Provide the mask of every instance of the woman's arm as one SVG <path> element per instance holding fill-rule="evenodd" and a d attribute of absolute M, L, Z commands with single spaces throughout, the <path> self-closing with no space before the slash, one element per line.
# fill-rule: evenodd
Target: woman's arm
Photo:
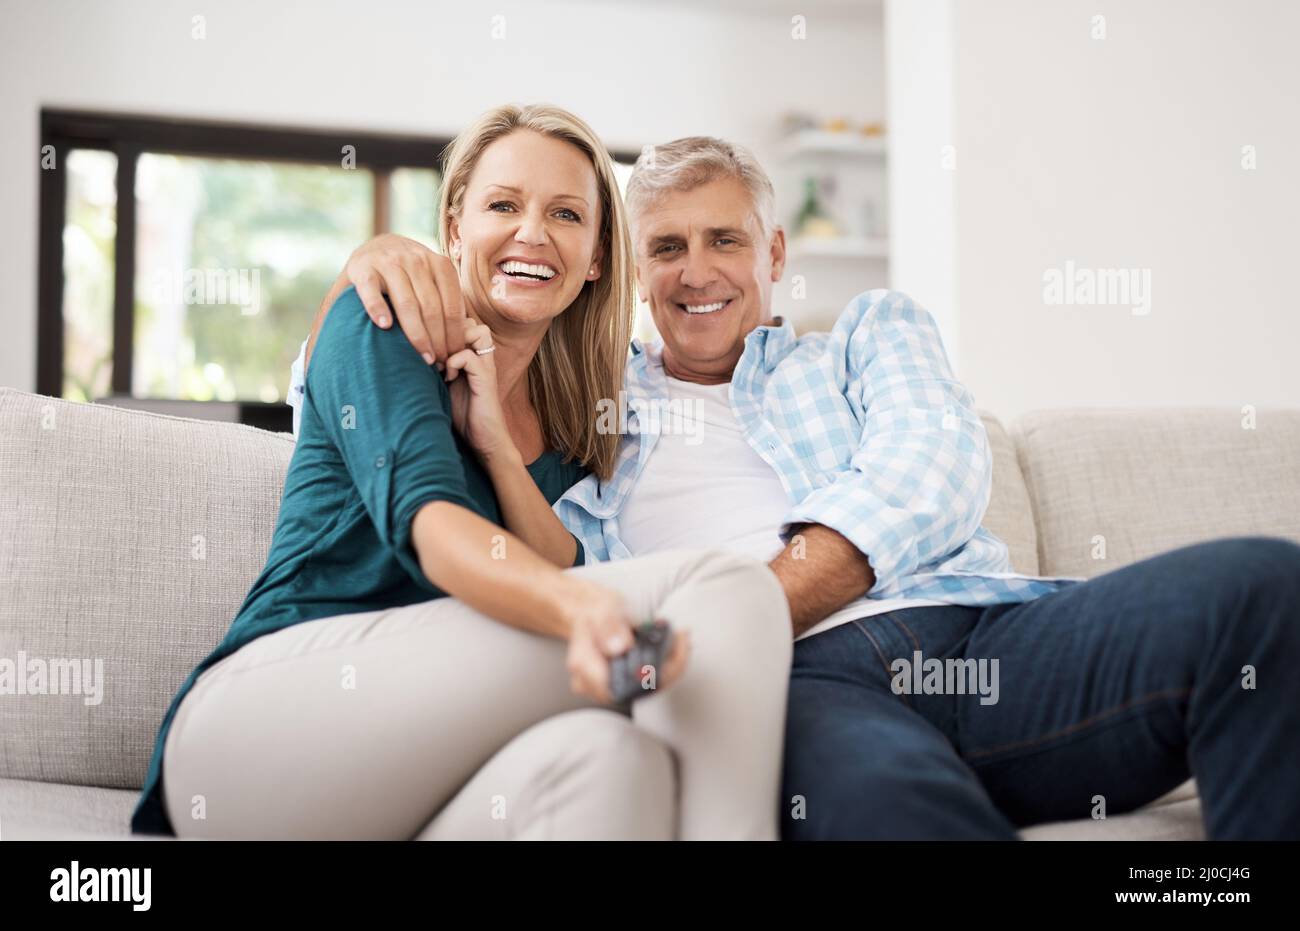
<path fill-rule="evenodd" d="M 610 608 L 619 601 L 613 593 L 566 575 L 513 534 L 465 508 L 446 502 L 429 502 L 418 511 L 413 522 L 411 541 L 423 572 L 434 585 L 482 612 L 514 626 L 552 637 L 567 638 L 572 634 L 574 619 L 573 605 L 593 599 L 592 587 L 611 597 Z"/>
<path fill-rule="evenodd" d="M 561 568 L 573 567 L 577 554 L 577 541 L 559 519 L 530 475 L 517 450 L 511 445 L 508 449 L 493 456 L 482 456 L 481 460 L 490 478 L 497 497 L 504 524 L 526 544 L 552 564 Z"/>

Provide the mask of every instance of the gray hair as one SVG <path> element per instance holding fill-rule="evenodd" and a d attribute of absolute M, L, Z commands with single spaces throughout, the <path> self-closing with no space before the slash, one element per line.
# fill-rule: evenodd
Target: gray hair
<path fill-rule="evenodd" d="M 662 145 L 646 146 L 637 160 L 626 187 L 625 200 L 630 222 L 635 230 L 641 213 L 666 193 L 688 191 L 719 178 L 730 177 L 742 183 L 750 194 L 753 209 L 765 237 L 770 237 L 775 228 L 774 188 L 769 177 L 752 153 L 745 147 L 710 136 L 692 136 L 678 139 Z"/>

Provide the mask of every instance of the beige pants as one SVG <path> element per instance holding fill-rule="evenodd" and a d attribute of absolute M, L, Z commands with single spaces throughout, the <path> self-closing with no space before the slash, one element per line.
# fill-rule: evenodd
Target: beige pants
<path fill-rule="evenodd" d="M 310 621 L 258 638 L 204 672 L 179 707 L 164 748 L 164 794 L 178 837 L 387 839 L 592 838 L 775 839 L 791 630 L 783 591 L 766 565 L 726 553 L 680 551 L 568 570 L 622 593 L 636 619 L 662 618 L 692 633 L 692 655 L 684 676 L 670 688 L 634 702 L 630 718 L 574 695 L 569 688 L 564 641 L 518 630 L 448 597 L 408 607 Z"/>

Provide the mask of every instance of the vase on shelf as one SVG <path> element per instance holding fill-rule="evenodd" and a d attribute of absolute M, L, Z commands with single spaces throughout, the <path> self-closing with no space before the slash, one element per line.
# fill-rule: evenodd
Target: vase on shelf
<path fill-rule="evenodd" d="M 809 176 L 804 180 L 804 194 L 803 201 L 797 214 L 793 225 L 797 236 L 801 238 L 817 239 L 836 238 L 843 235 L 839 225 L 822 206 L 817 178 Z"/>

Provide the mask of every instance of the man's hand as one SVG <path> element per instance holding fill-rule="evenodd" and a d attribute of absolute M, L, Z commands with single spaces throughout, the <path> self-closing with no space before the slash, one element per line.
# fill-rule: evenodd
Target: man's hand
<path fill-rule="evenodd" d="M 440 363 L 464 349 L 465 310 L 456 269 L 449 259 L 410 239 L 394 234 L 383 234 L 372 239 L 355 250 L 320 307 L 313 323 L 304 358 L 304 370 L 308 364 L 321 326 L 330 308 L 341 292 L 353 283 L 371 321 L 385 330 L 391 326 L 393 313 L 407 338 L 429 364 Z"/>
<path fill-rule="evenodd" d="M 797 528 L 795 534 L 782 552 L 769 564 L 784 589 L 789 606 L 794 637 L 798 636 L 837 610 L 868 592 L 875 584 L 875 575 L 866 557 L 849 541 L 836 531 L 819 524 L 808 524 Z"/>

